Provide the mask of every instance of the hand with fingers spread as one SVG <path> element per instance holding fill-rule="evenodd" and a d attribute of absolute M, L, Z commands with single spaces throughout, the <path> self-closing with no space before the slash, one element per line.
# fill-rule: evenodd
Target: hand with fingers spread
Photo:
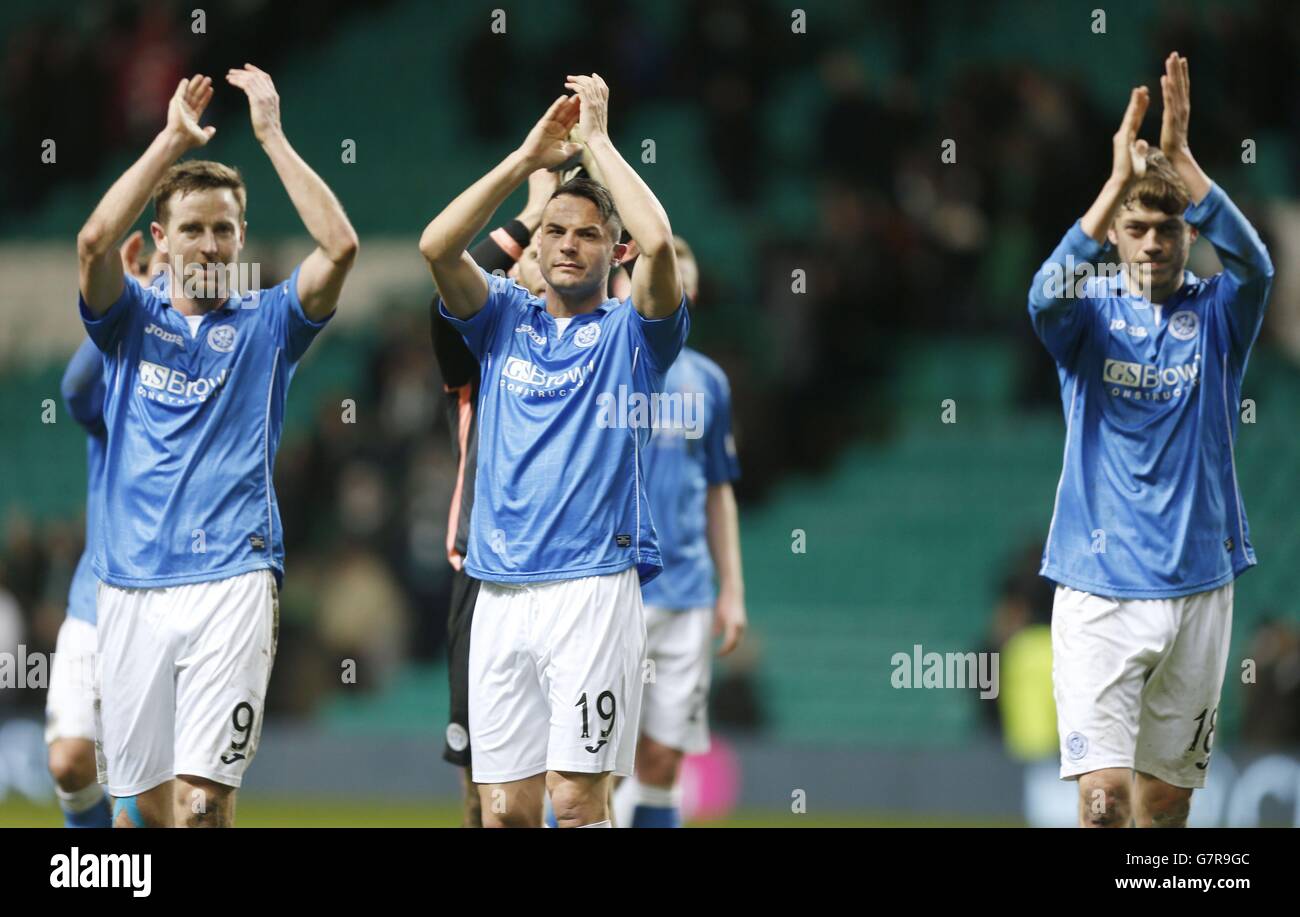
<path fill-rule="evenodd" d="M 595 137 L 608 134 L 608 110 L 609 88 L 598 74 L 593 73 L 589 76 L 581 75 L 570 75 L 566 77 L 566 88 L 572 90 L 580 101 L 580 117 L 578 123 L 578 130 L 585 143 L 590 141 Z"/>
<path fill-rule="evenodd" d="M 217 129 L 213 126 L 201 127 L 198 123 L 213 95 L 212 78 L 197 74 L 189 79 L 182 79 L 169 103 L 167 118 L 167 132 L 187 150 L 205 146 Z"/>
<path fill-rule="evenodd" d="M 568 139 L 570 131 L 579 122 L 579 99 L 575 96 L 560 96 L 551 105 L 546 112 L 530 131 L 518 151 L 528 166 L 530 172 L 539 169 L 548 169 L 562 164 L 579 150 L 579 145 Z"/>
<path fill-rule="evenodd" d="M 1113 153 L 1112 178 L 1124 183 L 1141 178 L 1145 175 L 1147 154 L 1149 147 L 1147 141 L 1138 139 L 1137 135 L 1150 102 L 1149 92 L 1146 85 L 1132 89 L 1129 103 L 1120 126 L 1113 138 Z"/>
<path fill-rule="evenodd" d="M 250 109 L 250 116 L 255 137 L 262 143 L 281 132 L 280 107 L 279 97 L 269 74 L 251 64 L 245 64 L 244 68 L 234 68 L 228 71 L 226 78 L 230 84 L 244 91 L 248 98 Z"/>

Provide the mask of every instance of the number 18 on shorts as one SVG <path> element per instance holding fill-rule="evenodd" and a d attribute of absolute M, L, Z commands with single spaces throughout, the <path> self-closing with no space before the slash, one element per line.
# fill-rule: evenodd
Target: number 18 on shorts
<path fill-rule="evenodd" d="M 1103 768 L 1133 768 L 1179 788 L 1199 788 L 1205 785 L 1228 654 L 1231 627 L 1233 583 L 1213 590 L 1170 599 L 1134 600 L 1107 598 L 1058 585 L 1052 614 L 1053 672 L 1061 749 L 1061 778 L 1068 779 Z"/>

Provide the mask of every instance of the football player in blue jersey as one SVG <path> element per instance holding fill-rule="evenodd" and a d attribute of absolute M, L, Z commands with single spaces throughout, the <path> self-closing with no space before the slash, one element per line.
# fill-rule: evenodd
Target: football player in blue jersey
<path fill-rule="evenodd" d="M 1052 629 L 1062 779 L 1078 780 L 1080 826 L 1184 826 L 1193 790 L 1205 785 L 1230 640 L 1234 578 L 1256 563 L 1233 459 L 1242 378 L 1261 323 L 1274 269 L 1259 236 L 1223 191 L 1200 168 L 1189 149 L 1190 85 L 1188 60 L 1173 52 L 1165 61 L 1160 149 L 1137 137 L 1150 98 L 1146 87 L 1135 88 L 1113 144 L 1112 173 L 1098 197 L 1039 270 L 1029 294 L 1029 312 L 1036 332 L 1057 363 L 1066 427 L 1063 467 L 1040 572 L 1057 583 Z M 1211 242 L 1225 270 L 1206 279 L 1185 270 L 1190 247 L 1199 234 Z M 1093 273 L 1108 244 L 1115 250 L 1116 270 Z"/>
<path fill-rule="evenodd" d="M 685 346 L 668 372 L 663 404 L 644 460 L 651 508 L 660 536 L 665 571 L 642 588 L 647 622 L 647 673 L 634 777 L 623 782 L 613 795 L 617 827 L 681 827 L 679 776 L 684 755 L 709 751 L 708 715 L 712 637 L 722 636 L 718 655 L 727 655 L 739 645 L 747 626 L 737 510 L 732 484 L 741 472 L 732 431 L 730 383 L 721 367 L 696 350 Z M 684 290 L 692 309 L 697 304 L 699 267 L 687 243 L 677 238 L 677 254 Z"/>
<path fill-rule="evenodd" d="M 103 355 L 104 420 L 107 433 L 102 512 L 104 530 L 95 551 L 103 749 L 116 826 L 228 826 L 233 824 L 236 790 L 258 746 L 278 627 L 278 590 L 283 573 L 283 535 L 271 477 L 289 385 L 301 356 L 332 315 L 358 248 L 357 237 L 335 195 L 290 146 L 280 122 L 279 97 L 268 74 L 249 64 L 225 77 L 248 98 L 253 133 L 271 161 L 316 247 L 285 282 L 264 290 L 229 290 L 190 285 L 191 277 L 210 279 L 216 266 L 237 264 L 246 235 L 244 182 L 234 169 L 215 162 L 177 160 L 207 143 L 216 130 L 198 123 L 214 93 L 211 78 L 182 79 L 169 105 L 166 125 L 142 156 L 109 189 L 77 236 L 81 316 L 91 338 Z M 115 246 L 153 197 L 152 239 L 174 267 L 147 287 L 126 278 Z"/>
<path fill-rule="evenodd" d="M 426 228 L 419 243 L 442 299 L 440 312 L 459 329 L 481 368 L 478 477 L 465 569 L 482 583 L 473 616 L 469 665 L 469 729 L 484 826 L 540 826 L 544 794 L 548 789 L 560 827 L 609 826 L 607 795 L 610 774 L 631 775 L 639 717 L 646 633 L 640 586 L 663 568 L 647 498 L 641 454 L 651 433 L 645 405 L 664 385 L 665 375 L 685 341 L 689 324 L 669 221 L 663 207 L 608 138 L 608 86 L 596 74 L 568 78 L 573 95 L 558 97 L 519 148 L 447 206 Z M 466 249 L 502 202 L 537 169 L 559 166 L 579 150 L 567 135 L 577 125 L 607 184 L 576 178 L 557 189 L 546 205 L 538 232 L 537 261 L 547 286 L 544 301 L 512 281 L 482 272 Z M 641 248 L 627 300 L 605 295 L 609 273 L 627 251 L 619 241 L 623 224 Z"/>
<path fill-rule="evenodd" d="M 69 588 L 67 615 L 59 631 L 46 700 L 46 740 L 49 766 L 66 827 L 111 827 L 111 810 L 100 783 L 96 747 L 99 732 L 94 683 L 96 644 L 96 579 L 92 569 L 96 541 L 105 527 L 98 508 L 107 434 L 103 419 L 104 384 L 99 349 L 87 338 L 75 352 L 65 371 L 60 390 L 70 414 L 87 432 L 87 486 L 84 547 Z M 136 230 L 119 249 L 124 271 L 137 282 L 147 284 L 159 256 L 142 263 L 143 234 Z"/>

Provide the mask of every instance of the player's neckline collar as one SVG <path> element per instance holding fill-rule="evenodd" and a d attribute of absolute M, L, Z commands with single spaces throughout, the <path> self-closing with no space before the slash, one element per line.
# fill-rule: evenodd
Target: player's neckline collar
<path fill-rule="evenodd" d="M 174 310 L 170 293 L 170 279 L 166 273 L 160 273 L 149 283 L 149 288 L 153 290 L 165 307 Z M 201 315 L 210 314 L 214 312 L 229 314 L 234 313 L 244 297 L 238 290 L 233 290 L 231 294 L 223 304 Z"/>
<path fill-rule="evenodd" d="M 1179 302 L 1191 295 L 1198 287 L 1202 280 L 1190 270 L 1185 268 L 1183 272 L 1183 282 L 1164 303 L 1155 303 L 1146 297 L 1130 292 L 1127 272 L 1121 271 L 1114 277 L 1118 290 L 1132 301 L 1138 302 L 1144 307 L 1158 305 L 1165 308 L 1172 304 Z"/>
<path fill-rule="evenodd" d="M 571 320 L 575 320 L 585 316 L 606 313 L 619 303 L 618 299 L 608 298 L 590 312 L 561 317 Z M 544 300 L 539 300 L 535 307 L 540 313 L 544 314 L 553 321 L 557 321 L 557 316 L 552 315 L 548 310 Z"/>

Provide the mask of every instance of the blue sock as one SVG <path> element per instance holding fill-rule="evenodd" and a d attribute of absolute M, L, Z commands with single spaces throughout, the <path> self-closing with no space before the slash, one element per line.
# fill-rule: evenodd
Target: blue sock
<path fill-rule="evenodd" d="M 124 811 L 132 828 L 143 828 L 147 826 L 138 808 L 137 797 L 132 796 L 128 797 L 115 797 L 113 803 L 113 810 L 114 816 Z"/>
<path fill-rule="evenodd" d="M 632 828 L 678 828 L 682 826 L 680 810 L 677 806 L 650 806 L 639 803 L 635 808 L 631 824 Z"/>
<path fill-rule="evenodd" d="M 98 800 L 90 807 L 79 812 L 73 812 L 63 809 L 65 827 L 72 828 L 111 828 L 112 814 L 107 797 L 101 792 Z"/>
<path fill-rule="evenodd" d="M 558 821 L 553 808 L 549 794 L 545 795 L 544 806 L 544 826 L 548 828 L 558 828 Z"/>

